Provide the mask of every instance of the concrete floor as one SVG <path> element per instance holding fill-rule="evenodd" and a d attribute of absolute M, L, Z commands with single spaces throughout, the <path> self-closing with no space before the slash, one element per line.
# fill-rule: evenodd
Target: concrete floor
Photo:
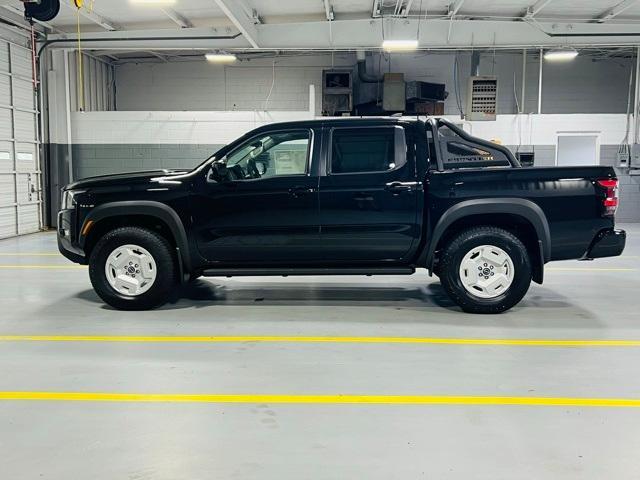
<path fill-rule="evenodd" d="M 145 403 L 0 400 L 0 443 L 2 478 L 21 479 L 367 479 L 636 479 L 640 477 L 640 408 L 477 405 L 437 405 Z M 625 225 L 631 237 L 623 257 L 587 263 L 567 262 L 550 264 L 544 286 L 534 285 L 520 306 L 500 316 L 463 315 L 446 297 L 437 282 L 423 273 L 408 277 L 246 278 L 202 280 L 164 308 L 147 312 L 118 312 L 103 305 L 91 289 L 87 273 L 56 254 L 55 235 L 47 233 L 0 241 L 0 335 L 160 335 L 164 336 L 257 335 L 640 340 L 640 225 Z M 34 342 L 0 340 L 0 391 L 225 394 L 311 394 L 525 396 L 640 399 L 640 347 L 562 347 L 333 343 L 192 343 Z"/>

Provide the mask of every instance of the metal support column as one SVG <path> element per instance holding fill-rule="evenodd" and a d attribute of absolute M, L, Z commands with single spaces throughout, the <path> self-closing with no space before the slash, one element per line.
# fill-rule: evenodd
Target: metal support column
<path fill-rule="evenodd" d="M 68 164 L 68 174 L 69 182 L 73 182 L 73 161 L 72 144 L 71 121 L 71 86 L 69 74 L 69 57 L 70 51 L 65 49 L 64 52 L 64 74 L 65 90 L 66 126 L 67 132 L 68 158 L 67 156 Z"/>
<path fill-rule="evenodd" d="M 538 108 L 537 110 L 538 114 L 542 114 L 542 99 L 543 77 L 543 63 L 544 53 L 543 48 L 540 48 L 539 55 L 540 53 L 539 66 L 539 74 L 538 97 Z"/>
<path fill-rule="evenodd" d="M 634 117 L 634 132 L 633 143 L 638 145 L 640 138 L 640 123 L 639 119 L 640 109 L 640 46 L 638 46 L 636 50 L 636 64 L 635 81 L 634 104 L 633 119 Z"/>
<path fill-rule="evenodd" d="M 524 112 L 526 84 L 526 72 L 527 54 L 527 50 L 523 48 L 522 61 L 522 76 L 521 95 L 521 99 L 520 108 L 518 113 L 522 113 Z"/>

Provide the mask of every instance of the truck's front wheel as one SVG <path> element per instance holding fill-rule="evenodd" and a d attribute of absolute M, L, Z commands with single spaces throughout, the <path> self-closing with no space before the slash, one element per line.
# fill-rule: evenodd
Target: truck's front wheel
<path fill-rule="evenodd" d="M 141 310 L 153 308 L 165 302 L 175 283 L 175 266 L 171 247 L 165 238 L 151 230 L 138 227 L 123 227 L 107 232 L 95 246 L 90 256 L 89 271 L 91 282 L 98 295 L 108 304 L 116 308 L 126 310 Z"/>
<path fill-rule="evenodd" d="M 516 305 L 524 296 L 528 290 L 532 275 L 530 259 L 526 248 L 516 236 L 504 229 L 488 226 L 481 226 L 462 231 L 445 247 L 439 266 L 440 278 L 443 286 L 449 295 L 464 311 L 472 313 L 500 313 Z"/>

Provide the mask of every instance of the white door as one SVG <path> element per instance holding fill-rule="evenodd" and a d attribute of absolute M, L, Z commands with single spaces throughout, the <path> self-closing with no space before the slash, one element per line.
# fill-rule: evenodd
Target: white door
<path fill-rule="evenodd" d="M 558 135 L 556 164 L 559 166 L 574 166 L 599 165 L 599 135 L 595 133 L 563 133 Z"/>
<path fill-rule="evenodd" d="M 0 30 L 0 238 L 35 232 L 42 228 L 42 201 L 38 130 L 37 126 L 38 116 L 36 97 L 32 79 L 33 72 L 31 50 L 4 39 Z"/>

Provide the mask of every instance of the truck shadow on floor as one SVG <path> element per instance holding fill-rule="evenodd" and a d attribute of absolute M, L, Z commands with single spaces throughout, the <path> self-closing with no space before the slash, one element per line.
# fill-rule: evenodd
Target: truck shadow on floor
<path fill-rule="evenodd" d="M 365 306 L 394 306 L 437 307 L 459 312 L 460 308 L 451 300 L 440 283 L 436 281 L 423 285 L 409 283 L 392 287 L 375 284 L 363 286 L 343 282 L 331 283 L 271 283 L 267 282 L 245 283 L 226 282 L 217 284 L 206 280 L 197 280 L 181 287 L 174 298 L 161 309 L 186 308 L 200 302 L 211 304 L 240 305 L 249 305 L 259 303 L 270 305 L 299 305 L 322 306 L 342 305 Z M 518 307 L 531 306 L 538 308 L 580 308 L 552 290 L 544 289 L 544 293 L 531 291 Z"/>
<path fill-rule="evenodd" d="M 440 285 L 433 289 L 431 285 L 423 286 L 411 284 L 391 287 L 373 284 L 369 286 L 358 286 L 346 283 L 276 283 L 260 282 L 251 284 L 227 281 L 217 284 L 209 281 L 197 280 L 181 288 L 177 298 L 172 299 L 164 308 L 179 308 L 186 302 L 185 308 L 192 302 L 202 302 L 229 305 L 249 305 L 259 303 L 269 305 L 299 305 L 320 306 L 343 305 L 366 306 L 401 305 L 426 306 L 433 305 L 443 307 L 455 308 L 455 304 L 449 299 Z"/>
<path fill-rule="evenodd" d="M 439 282 L 428 283 L 423 285 L 410 283 L 387 286 L 373 283 L 367 287 L 345 282 L 327 283 L 319 283 L 238 282 L 226 279 L 221 282 L 214 282 L 200 279 L 177 288 L 167 304 L 155 310 L 159 312 L 217 306 L 281 306 L 338 307 L 377 307 L 419 311 L 443 309 L 443 313 L 463 315 L 477 320 L 482 315 L 466 315 L 450 299 Z M 531 315 L 534 311 L 545 310 L 558 310 L 558 315 L 581 319 L 580 321 L 598 319 L 591 312 L 577 305 L 555 291 L 535 285 L 521 303 L 509 311 L 506 315 L 522 313 Z M 77 295 L 84 300 L 101 304 L 103 309 L 114 310 L 102 302 L 91 289 Z"/>

